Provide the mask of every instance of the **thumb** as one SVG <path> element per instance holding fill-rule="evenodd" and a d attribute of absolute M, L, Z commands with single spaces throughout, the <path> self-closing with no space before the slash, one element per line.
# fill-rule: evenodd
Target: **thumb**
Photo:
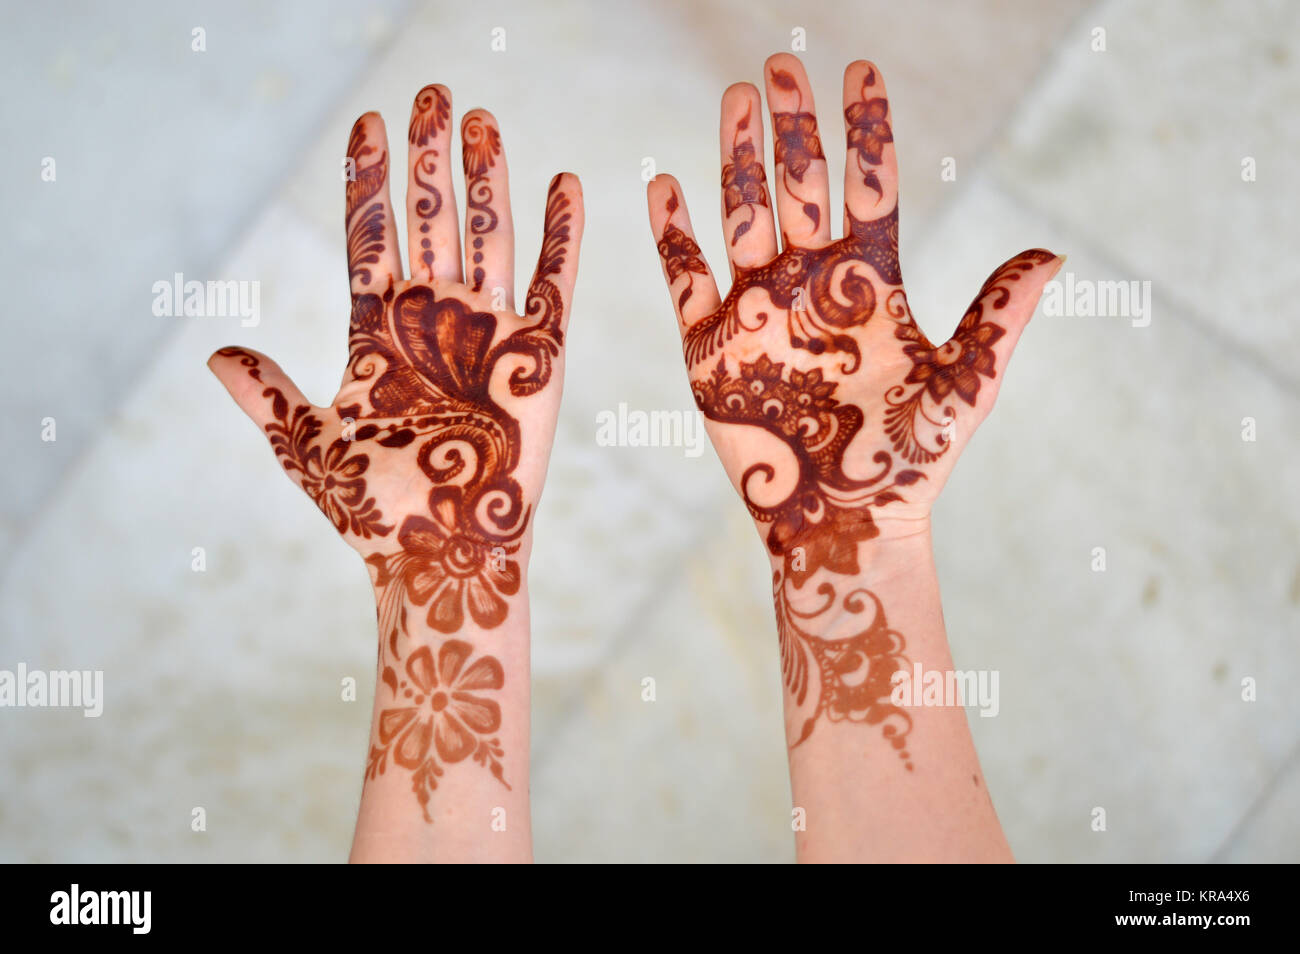
<path fill-rule="evenodd" d="M 208 366 L 221 382 L 241 409 L 264 431 L 273 422 L 287 423 L 291 411 L 300 406 L 312 406 L 296 386 L 275 362 L 260 353 L 239 347 L 224 347 L 209 357 Z"/>
<path fill-rule="evenodd" d="M 996 269 L 985 282 L 966 312 L 953 337 L 956 341 L 964 333 L 969 334 L 982 325 L 992 325 L 1002 330 L 990 343 L 996 359 L 996 369 L 1004 370 L 1021 334 L 1033 315 L 1046 283 L 1057 273 L 1066 259 L 1042 248 L 1026 250 L 1014 256 Z M 994 337 L 986 332 L 982 337 Z"/>
<path fill-rule="evenodd" d="M 986 281 L 967 310 L 951 339 L 935 351 L 939 362 L 951 361 L 952 389 L 982 417 L 990 410 L 1011 356 L 1022 333 L 1032 316 L 1046 284 L 1059 270 L 1066 258 L 1043 249 L 1030 249 L 1016 255 L 997 268 Z M 981 386 L 981 379 L 993 379 L 992 386 Z"/>

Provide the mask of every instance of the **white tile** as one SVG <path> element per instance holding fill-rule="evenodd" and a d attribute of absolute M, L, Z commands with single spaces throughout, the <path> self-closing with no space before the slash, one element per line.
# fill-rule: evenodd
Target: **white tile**
<path fill-rule="evenodd" d="M 1271 782 L 1224 846 L 1211 860 L 1216 862 L 1293 864 L 1300 860 L 1300 813 L 1295 812 L 1300 800 L 1300 759 L 1292 758 Z"/>
<path fill-rule="evenodd" d="M 1103 4 L 1075 23 L 1055 68 L 1038 82 L 999 146 L 997 173 L 1004 186 L 1053 219 L 1074 230 L 1096 254 L 1102 273 L 1121 268 L 1152 282 L 1163 300 L 1181 309 L 1186 320 L 1214 329 L 1226 350 L 1248 355 L 1293 390 L 1300 390 L 1300 375 L 1293 357 L 1300 348 L 1300 322 L 1295 303 L 1300 284 L 1295 268 L 1294 183 L 1300 175 L 1300 129 L 1289 106 L 1300 98 L 1300 66 L 1291 41 L 1300 31 L 1300 7 L 1284 3 L 1233 4 L 1167 3 Z M 1106 52 L 1091 51 L 1091 30 L 1106 29 Z M 1243 159 L 1256 162 L 1256 181 L 1243 181 Z"/>
<path fill-rule="evenodd" d="M 106 416 L 125 396 L 174 329 L 151 311 L 153 283 L 180 272 L 198 280 L 256 277 L 219 271 L 229 250 L 286 177 L 330 106 L 385 41 L 406 3 L 384 0 L 363 16 L 339 0 L 314 5 L 308 17 L 297 7 L 242 0 L 232 3 L 79 5 L 75 11 L 41 6 L 9 18 L 0 40 L 0 77 L 9 91 L 0 109 L 12 146 L 0 152 L 5 218 L 6 349 L 25 360 L 12 362 L 0 382 L 0 400 L 6 409 L 0 431 L 16 453 L 0 484 L 0 569 L 45 500 L 59 489 L 67 469 L 99 439 Z M 44 418 L 56 419 L 57 442 L 41 442 Z M 192 51 L 192 29 L 206 29 L 206 52 Z M 42 180 L 43 160 L 53 159 L 55 180 Z"/>
<path fill-rule="evenodd" d="M 366 569 L 281 472 L 268 446 L 204 366 L 212 349 L 235 341 L 269 352 L 319 401 L 334 388 L 344 356 L 346 309 L 318 280 L 324 243 L 291 213 L 271 208 L 229 267 L 263 277 L 263 322 L 256 328 L 239 328 L 237 320 L 183 319 L 168 347 L 72 474 L 16 557 L 0 588 L 6 619 L 5 660 L 35 668 L 104 669 L 106 709 L 98 720 L 46 710 L 11 711 L 0 721 L 5 762 L 19 767 L 6 787 L 6 860 L 328 860 L 346 857 L 361 780 L 374 662 L 373 606 Z M 205 837 L 189 832 L 194 806 L 206 808 L 210 823 Z M 358 702 L 341 702 L 341 679 L 351 676 L 362 689 Z M 206 549 L 207 572 L 190 570 L 195 546 Z"/>
<path fill-rule="evenodd" d="M 1017 854 L 1025 861 L 1198 861 L 1208 859 L 1296 745 L 1300 703 L 1283 688 L 1300 675 L 1294 642 L 1300 599 L 1295 541 L 1300 530 L 1300 505 L 1277 478 L 1300 465 L 1285 422 L 1296 413 L 1294 397 L 1259 375 L 1251 362 L 1226 354 L 1157 294 L 1154 321 L 1144 329 L 1118 318 L 1054 318 L 1038 313 L 1022 337 L 994 411 L 958 466 L 934 514 L 936 551 L 948 627 L 958 667 L 1001 671 L 1001 714 L 972 720 L 990 789 Z M 918 321 L 944 334 L 989 269 L 1019 248 L 1040 244 L 1072 255 L 1065 267 L 1087 275 L 1099 265 L 1045 220 L 1016 210 L 1002 193 L 981 180 L 936 225 L 934 236 L 912 270 Z M 1259 441 L 1241 441 L 1241 417 L 1258 418 Z M 1090 811 L 1106 808 L 1108 833 L 1090 831 Z M 1241 679 L 1258 681 L 1258 702 L 1242 702 Z M 1106 572 L 1091 571 L 1093 547 L 1106 548 Z"/>
<path fill-rule="evenodd" d="M 716 518 L 676 561 L 677 573 L 660 584 L 655 600 L 621 630 L 619 653 L 581 678 L 567 680 L 572 709 L 564 720 L 535 726 L 532 790 L 536 854 L 540 861 L 621 862 L 777 862 L 793 860 L 793 839 L 777 648 L 766 562 L 746 511 L 737 503 Z M 644 700 L 645 679 L 653 679 L 654 701 Z"/>

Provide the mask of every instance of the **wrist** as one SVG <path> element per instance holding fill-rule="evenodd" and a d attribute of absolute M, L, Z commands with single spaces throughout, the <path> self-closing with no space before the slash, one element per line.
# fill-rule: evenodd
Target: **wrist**
<path fill-rule="evenodd" d="M 930 514 L 883 516 L 876 510 L 847 514 L 831 510 L 823 523 L 808 525 L 797 532 L 783 535 L 776 531 L 767 534 L 767 547 L 774 574 L 794 590 L 814 594 L 829 584 L 836 591 L 846 592 L 856 587 L 882 587 L 931 567 L 933 563 Z"/>

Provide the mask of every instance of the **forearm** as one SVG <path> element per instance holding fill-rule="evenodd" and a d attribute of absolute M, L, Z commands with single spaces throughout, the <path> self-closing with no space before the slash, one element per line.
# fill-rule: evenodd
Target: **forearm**
<path fill-rule="evenodd" d="M 350 861 L 355 862 L 528 862 L 532 860 L 529 800 L 529 622 L 526 584 L 506 600 L 505 620 L 489 629 L 478 626 L 467 613 L 460 627 L 449 633 L 430 625 L 428 615 L 440 599 L 449 600 L 454 593 L 436 592 L 429 606 L 412 606 L 397 581 L 376 588 L 381 643 L 365 780 Z"/>
<path fill-rule="evenodd" d="M 893 692 L 897 673 L 938 673 L 945 681 L 954 668 L 945 631 L 928 523 L 908 535 L 888 542 L 873 540 L 859 545 L 859 574 L 854 577 L 817 576 L 799 591 L 785 590 L 817 606 L 817 587 L 828 580 L 835 591 L 826 611 L 808 620 L 788 612 L 801 606 L 792 598 L 786 611 L 778 594 L 778 620 L 785 611 L 791 651 L 804 651 L 809 664 L 809 688 L 801 705 L 796 693 L 786 692 L 786 716 L 794 806 L 802 811 L 803 831 L 796 823 L 796 848 L 799 861 L 1013 861 L 984 782 L 963 707 L 921 696 L 920 685 L 911 698 Z"/>

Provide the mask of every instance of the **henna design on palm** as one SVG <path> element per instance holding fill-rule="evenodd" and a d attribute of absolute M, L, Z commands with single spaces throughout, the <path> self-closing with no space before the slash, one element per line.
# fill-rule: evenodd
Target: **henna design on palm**
<path fill-rule="evenodd" d="M 314 408 L 271 360 L 242 348 L 222 348 L 210 362 L 237 401 L 261 425 L 283 467 L 314 500 L 346 541 L 364 555 L 378 594 L 380 684 L 390 695 L 376 723 L 365 775 L 373 780 L 393 764 L 406 771 L 426 820 L 431 796 L 448 765 L 473 759 L 507 787 L 500 739 L 501 707 L 491 694 L 504 688 L 506 675 L 498 657 L 475 646 L 505 622 L 522 582 L 521 559 L 549 448 L 534 446 L 529 467 L 522 460 L 527 435 L 551 433 L 559 395 L 552 383 L 561 356 L 582 223 L 580 189 L 574 176 L 556 176 L 548 191 L 542 252 L 521 315 L 495 309 L 482 287 L 487 270 L 508 276 L 512 254 L 500 134 L 490 114 L 471 112 L 462 127 L 467 191 L 468 283 L 462 281 L 446 155 L 449 147 L 450 93 L 432 85 L 417 95 L 409 129 L 409 257 L 413 278 L 403 279 L 388 191 L 388 159 L 383 122 L 373 113 L 359 119 L 348 140 L 355 176 L 347 185 L 345 214 L 352 300 L 345 378 L 331 408 Z M 431 646 L 426 632 L 446 637 Z"/>
<path fill-rule="evenodd" d="M 792 721 L 791 746 L 799 746 L 824 722 L 875 725 L 911 771 L 911 715 L 890 701 L 893 675 L 907 664 L 905 636 L 889 624 L 882 600 L 861 584 L 862 556 L 886 527 L 904 526 L 927 513 L 955 461 L 954 443 L 962 443 L 990 408 L 1000 369 L 1059 259 L 1041 248 L 1023 252 L 993 272 L 949 341 L 935 347 L 912 319 L 899 270 L 897 184 L 888 101 L 875 66 L 859 61 L 846 71 L 844 113 L 848 145 L 844 238 L 800 245 L 789 240 L 788 220 L 798 215 L 816 227 L 827 219 L 829 196 L 820 142 L 806 77 L 796 58 L 783 53 L 767 62 L 769 100 L 794 101 L 794 111 L 772 109 L 779 214 L 786 242 L 778 253 L 766 201 L 763 175 L 746 172 L 748 203 L 732 194 L 742 135 L 749 155 L 761 155 L 761 130 L 747 131 L 759 92 L 746 84 L 731 88 L 723 99 L 724 233 L 729 230 L 734 283 L 721 298 L 691 232 L 677 182 L 663 175 L 649 186 L 651 217 L 670 290 L 686 289 L 675 297 L 692 391 L 722 460 L 762 535 L 774 565 L 773 587 L 784 684 L 799 717 Z M 755 429 L 778 439 L 787 451 L 775 459 L 753 451 Z"/>

